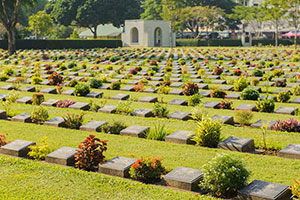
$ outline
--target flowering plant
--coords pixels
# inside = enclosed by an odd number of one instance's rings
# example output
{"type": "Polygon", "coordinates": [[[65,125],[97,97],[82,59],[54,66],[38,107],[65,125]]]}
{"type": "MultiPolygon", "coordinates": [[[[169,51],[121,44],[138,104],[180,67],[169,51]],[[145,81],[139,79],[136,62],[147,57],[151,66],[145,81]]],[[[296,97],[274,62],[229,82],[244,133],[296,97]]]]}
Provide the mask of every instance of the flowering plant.
{"type": "Polygon", "coordinates": [[[288,119],[290,120],[280,120],[275,123],[271,128],[273,130],[287,132],[300,132],[300,124],[297,120],[293,119],[288,119]]]}
{"type": "Polygon", "coordinates": [[[9,141],[7,141],[6,138],[5,133],[1,133],[3,134],[0,134],[0,147],[5,145],[11,142],[9,141]]]}
{"type": "Polygon", "coordinates": [[[291,187],[290,188],[291,192],[292,190],[293,197],[295,197],[300,198],[300,181],[299,180],[295,180],[295,184],[291,187]]]}
{"type": "Polygon", "coordinates": [[[72,105],[76,103],[76,101],[68,99],[63,101],[61,100],[56,103],[56,107],[61,108],[67,108],[72,105]]]}
{"type": "Polygon", "coordinates": [[[141,181],[147,183],[152,183],[160,180],[161,174],[162,176],[165,172],[165,168],[162,165],[161,160],[160,158],[150,157],[144,157],[146,158],[137,159],[130,169],[130,175],[133,179],[141,181]]]}

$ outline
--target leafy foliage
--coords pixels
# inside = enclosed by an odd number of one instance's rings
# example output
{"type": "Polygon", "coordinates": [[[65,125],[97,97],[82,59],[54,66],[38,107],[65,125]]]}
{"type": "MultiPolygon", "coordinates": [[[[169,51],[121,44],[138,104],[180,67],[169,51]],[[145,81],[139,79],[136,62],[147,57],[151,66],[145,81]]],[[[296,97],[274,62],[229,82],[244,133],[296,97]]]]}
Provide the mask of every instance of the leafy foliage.
{"type": "Polygon", "coordinates": [[[259,97],[259,92],[257,90],[249,88],[244,89],[241,93],[240,97],[242,98],[240,99],[247,100],[257,100],[259,97]]]}
{"type": "Polygon", "coordinates": [[[82,113],[78,115],[79,114],[73,114],[69,113],[67,114],[66,114],[63,118],[66,125],[66,127],[73,129],[79,129],[82,124],[83,124],[84,118],[84,114],[82,113]]]}
{"type": "Polygon", "coordinates": [[[90,93],[90,88],[87,84],[83,83],[78,83],[75,87],[74,94],[77,96],[85,96],[90,93]]]}
{"type": "Polygon", "coordinates": [[[76,154],[75,155],[75,167],[81,169],[89,171],[95,171],[99,168],[98,167],[99,164],[104,162],[105,157],[102,153],[107,150],[107,141],[102,141],[94,136],[95,135],[91,135],[85,139],[79,146],[76,154]]]}
{"type": "Polygon", "coordinates": [[[154,116],[162,118],[167,116],[169,113],[169,111],[166,105],[164,107],[164,105],[157,102],[153,105],[152,112],[154,115],[154,116]]]}
{"type": "Polygon", "coordinates": [[[199,90],[199,88],[197,84],[193,83],[186,83],[183,89],[183,94],[187,96],[191,96],[197,94],[199,90]]]}
{"type": "Polygon", "coordinates": [[[47,121],[49,117],[49,115],[47,109],[46,109],[42,106],[37,106],[36,108],[35,106],[31,114],[31,118],[33,122],[41,123],[47,121]]]}
{"type": "Polygon", "coordinates": [[[44,137],[41,142],[42,142],[42,145],[35,145],[29,146],[30,152],[29,150],[28,156],[29,156],[36,160],[45,160],[45,158],[48,154],[52,152],[52,150],[46,141],[47,139],[47,137],[44,137]]]}

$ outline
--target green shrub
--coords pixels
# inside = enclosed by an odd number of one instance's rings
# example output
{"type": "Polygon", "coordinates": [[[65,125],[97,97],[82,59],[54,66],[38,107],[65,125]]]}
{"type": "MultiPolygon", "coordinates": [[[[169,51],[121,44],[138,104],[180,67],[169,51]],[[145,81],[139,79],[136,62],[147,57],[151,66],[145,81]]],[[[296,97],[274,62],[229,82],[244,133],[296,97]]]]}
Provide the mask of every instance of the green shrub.
{"type": "Polygon", "coordinates": [[[273,113],[275,108],[275,102],[273,98],[269,99],[268,96],[263,100],[258,100],[258,102],[256,103],[256,107],[260,113],[261,112],[273,113]]]}
{"type": "Polygon", "coordinates": [[[242,91],[240,96],[242,100],[257,100],[259,97],[260,96],[258,91],[254,89],[248,88],[247,88],[242,91]]]}
{"type": "Polygon", "coordinates": [[[223,90],[219,89],[214,89],[216,90],[212,91],[210,96],[214,98],[226,98],[224,97],[228,94],[223,90]]]}
{"type": "Polygon", "coordinates": [[[79,129],[80,127],[83,123],[84,119],[84,115],[83,113],[79,114],[73,114],[69,113],[63,117],[66,127],[72,129],[79,129]]]}
{"type": "Polygon", "coordinates": [[[75,88],[74,92],[75,96],[83,96],[83,97],[90,93],[90,88],[87,84],[83,83],[78,83],[75,87],[75,88]]]}
{"type": "Polygon", "coordinates": [[[49,77],[48,80],[51,86],[52,85],[56,85],[54,86],[59,85],[62,83],[63,83],[63,77],[58,74],[57,72],[53,72],[49,77]]]}
{"type": "Polygon", "coordinates": [[[264,74],[263,71],[259,70],[255,70],[253,73],[253,76],[258,77],[263,77],[264,74]]]}
{"type": "Polygon", "coordinates": [[[160,121],[158,121],[154,124],[154,128],[146,134],[147,139],[155,140],[164,141],[165,137],[169,134],[166,126],[166,122],[163,122],[159,120],[160,121]]]}
{"type": "Polygon", "coordinates": [[[32,84],[37,85],[39,84],[44,80],[40,77],[32,77],[32,84]]]}
{"type": "Polygon", "coordinates": [[[251,123],[252,118],[253,120],[253,112],[249,110],[240,110],[235,112],[235,118],[234,116],[235,122],[236,122],[242,125],[242,126],[246,125],[250,125],[251,123]]]}
{"type": "Polygon", "coordinates": [[[145,158],[137,159],[130,169],[130,175],[133,179],[144,182],[145,183],[154,183],[160,180],[160,178],[165,172],[166,171],[164,167],[162,166],[161,159],[152,157],[147,157],[145,158]]]}
{"type": "Polygon", "coordinates": [[[292,94],[296,96],[300,96],[300,86],[294,86],[292,89],[292,94]]]}
{"type": "Polygon", "coordinates": [[[41,93],[34,93],[32,97],[32,104],[35,105],[41,105],[41,102],[42,104],[45,100],[44,95],[41,93]]]}
{"type": "Polygon", "coordinates": [[[261,82],[257,79],[254,79],[253,80],[252,79],[250,83],[252,86],[256,86],[261,82]]]}
{"type": "Polygon", "coordinates": [[[91,88],[96,88],[96,89],[101,87],[103,84],[101,80],[97,79],[93,79],[95,78],[89,80],[89,84],[91,88]]]}
{"type": "Polygon", "coordinates": [[[218,155],[202,167],[202,173],[203,179],[199,186],[205,190],[212,191],[215,195],[226,198],[235,196],[239,190],[243,188],[247,185],[247,181],[250,175],[250,173],[245,167],[244,163],[238,158],[227,155],[218,155]]]}
{"type": "Polygon", "coordinates": [[[3,74],[8,76],[12,76],[14,73],[14,71],[12,67],[5,67],[4,71],[3,69],[3,74]]]}
{"type": "Polygon", "coordinates": [[[29,146],[30,152],[29,150],[28,156],[29,156],[34,159],[37,160],[45,160],[45,158],[48,154],[52,152],[52,150],[46,141],[47,139],[47,137],[46,137],[44,138],[43,138],[41,142],[42,142],[42,145],[35,145],[29,146]]]}
{"type": "Polygon", "coordinates": [[[221,139],[221,134],[222,126],[221,122],[212,119],[207,117],[204,117],[201,122],[200,120],[198,123],[197,130],[195,136],[193,136],[192,140],[196,142],[197,145],[201,145],[202,146],[216,148],[218,145],[221,139]]]}
{"type": "Polygon", "coordinates": [[[120,90],[121,86],[121,82],[119,81],[115,81],[117,82],[112,82],[110,86],[110,89],[113,90],[120,90]]]}
{"type": "Polygon", "coordinates": [[[169,113],[169,111],[166,105],[161,104],[157,102],[153,105],[152,114],[153,112],[154,116],[162,118],[167,116],[169,113]]]}
{"type": "Polygon", "coordinates": [[[105,101],[100,101],[100,103],[99,104],[94,102],[93,100],[90,100],[89,103],[90,110],[89,108],[90,111],[98,112],[99,109],[104,107],[107,102],[105,101]]]}
{"type": "Polygon", "coordinates": [[[46,109],[42,106],[37,106],[36,108],[35,106],[31,114],[31,118],[33,122],[42,123],[48,120],[49,116],[47,109],[46,109]]]}
{"type": "Polygon", "coordinates": [[[235,80],[234,84],[233,86],[235,91],[242,91],[246,88],[248,87],[248,83],[246,78],[244,77],[240,77],[239,79],[235,80]]]}
{"type": "Polygon", "coordinates": [[[186,83],[184,86],[183,90],[183,94],[187,96],[191,96],[197,94],[199,90],[199,88],[197,84],[193,83],[186,83]]]}
{"type": "Polygon", "coordinates": [[[181,58],[178,60],[178,63],[182,66],[186,64],[186,63],[185,59],[181,58]]]}
{"type": "Polygon", "coordinates": [[[120,134],[120,132],[124,129],[128,127],[122,122],[120,121],[114,121],[114,122],[110,124],[105,126],[104,128],[104,132],[111,134],[120,134]]]}
{"type": "Polygon", "coordinates": [[[202,96],[198,94],[196,94],[188,98],[188,105],[191,106],[195,106],[201,103],[202,96]]]}
{"type": "Polygon", "coordinates": [[[9,76],[5,74],[1,74],[0,77],[0,81],[5,81],[9,79],[9,76]]]}
{"type": "Polygon", "coordinates": [[[289,91],[281,91],[283,92],[279,92],[279,94],[277,96],[277,101],[283,103],[285,103],[289,101],[291,97],[291,95],[289,91]]]}
{"type": "Polygon", "coordinates": [[[126,100],[128,101],[119,101],[116,107],[116,113],[119,114],[130,115],[133,111],[134,109],[132,107],[132,103],[134,103],[130,100],[126,100]]]}
{"type": "Polygon", "coordinates": [[[206,117],[208,113],[205,110],[203,106],[204,105],[197,105],[197,106],[193,108],[191,112],[191,116],[194,120],[199,121],[200,121],[205,117],[206,117]]]}

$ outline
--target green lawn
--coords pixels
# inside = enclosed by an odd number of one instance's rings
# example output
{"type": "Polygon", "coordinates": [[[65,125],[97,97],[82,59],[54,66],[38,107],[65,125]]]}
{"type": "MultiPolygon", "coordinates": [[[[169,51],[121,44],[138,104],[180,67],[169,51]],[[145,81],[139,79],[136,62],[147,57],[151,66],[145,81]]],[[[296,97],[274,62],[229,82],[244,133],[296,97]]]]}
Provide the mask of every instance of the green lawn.
{"type": "MultiPolygon", "coordinates": [[[[108,150],[105,154],[108,159],[118,156],[132,157],[136,158],[144,156],[154,156],[162,158],[164,164],[169,171],[179,166],[189,167],[199,169],[211,159],[219,153],[228,153],[228,154],[240,156],[245,162],[250,171],[252,171],[251,180],[257,179],[291,185],[293,180],[299,176],[300,165],[300,161],[276,157],[234,152],[206,148],[189,145],[175,144],[157,141],[114,135],[99,133],[95,133],[96,136],[104,140],[108,140],[108,150]]],[[[5,121],[0,121],[1,131],[5,131],[8,135],[9,140],[21,139],[38,142],[47,135],[49,144],[53,149],[57,149],[63,146],[77,147],[81,141],[85,139],[90,133],[77,130],[73,130],[53,127],[41,126],[36,125],[5,121]]]]}
{"type": "Polygon", "coordinates": [[[192,193],[165,188],[151,185],[147,185],[134,181],[116,177],[107,176],[102,174],[82,171],[72,168],[65,167],[16,158],[0,156],[0,199],[20,200],[37,199],[44,200],[53,199],[80,199],[84,200],[89,199],[138,199],[204,199],[213,199],[212,197],[204,196],[192,193]]]}

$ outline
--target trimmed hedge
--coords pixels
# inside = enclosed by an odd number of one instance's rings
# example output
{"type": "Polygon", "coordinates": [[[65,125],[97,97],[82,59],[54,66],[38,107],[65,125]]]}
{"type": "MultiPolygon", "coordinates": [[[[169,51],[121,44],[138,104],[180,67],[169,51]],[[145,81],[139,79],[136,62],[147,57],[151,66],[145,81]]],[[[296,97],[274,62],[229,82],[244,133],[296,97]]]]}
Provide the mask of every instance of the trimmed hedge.
{"type": "Polygon", "coordinates": [[[190,39],[177,39],[176,42],[176,44],[178,47],[183,46],[240,46],[242,45],[240,40],[236,39],[214,39],[208,40],[190,39]]]}
{"type": "MultiPolygon", "coordinates": [[[[16,47],[17,45],[17,49],[78,49],[101,48],[107,47],[108,48],[114,48],[121,47],[122,45],[122,41],[120,40],[17,40],[16,47]]],[[[9,48],[8,47],[7,40],[0,40],[0,48],[5,49],[9,48]]]]}
{"type": "MultiPolygon", "coordinates": [[[[257,40],[252,40],[252,45],[255,46],[263,45],[263,46],[267,45],[271,45],[275,46],[275,40],[273,39],[255,39],[257,40]]],[[[278,39],[278,44],[281,45],[287,46],[289,45],[293,45],[294,43],[294,39],[278,39]]],[[[299,42],[298,40],[297,43],[299,42]]]]}

